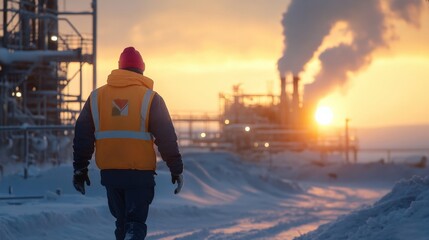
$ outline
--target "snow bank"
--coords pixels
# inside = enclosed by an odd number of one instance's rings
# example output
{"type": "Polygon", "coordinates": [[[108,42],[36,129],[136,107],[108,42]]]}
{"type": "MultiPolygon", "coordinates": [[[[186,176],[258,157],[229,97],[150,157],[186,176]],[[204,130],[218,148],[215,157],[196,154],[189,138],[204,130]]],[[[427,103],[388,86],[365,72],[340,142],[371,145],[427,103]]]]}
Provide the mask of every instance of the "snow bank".
{"type": "Polygon", "coordinates": [[[274,195],[289,193],[302,193],[303,191],[298,184],[292,181],[288,181],[277,175],[269,173],[266,169],[244,162],[237,157],[229,153],[217,152],[219,153],[191,153],[186,155],[185,166],[186,189],[184,189],[184,195],[191,192],[200,196],[205,199],[218,196],[225,194],[229,196],[236,195],[233,193],[264,193],[274,195]]]}
{"type": "Polygon", "coordinates": [[[104,239],[108,239],[112,238],[113,220],[109,214],[105,205],[100,202],[96,204],[87,202],[83,203],[78,201],[79,196],[76,197],[63,197],[60,202],[54,202],[47,200],[33,202],[19,203],[20,205],[12,205],[8,206],[8,210],[1,215],[0,220],[0,239],[4,240],[27,239],[90,239],[94,234],[104,237],[104,239]]]}
{"type": "MultiPolygon", "coordinates": [[[[261,159],[258,163],[249,158],[244,161],[233,154],[225,152],[190,152],[183,154],[185,169],[184,177],[185,184],[180,194],[173,195],[175,185],[171,184],[170,174],[164,162],[159,163],[156,179],[156,194],[150,210],[148,221],[148,239],[291,239],[301,234],[315,229],[321,224],[332,221],[365,203],[370,204],[387,192],[391,187],[376,188],[372,181],[382,181],[385,177],[391,181],[406,177],[410,174],[428,175],[428,168],[420,169],[395,165],[386,167],[375,163],[368,165],[347,165],[330,162],[322,163],[313,161],[319,157],[311,153],[273,155],[271,161],[261,159]],[[365,181],[364,186],[351,185],[351,181],[365,181]],[[336,178],[329,177],[328,173],[338,173],[336,178]]],[[[41,169],[26,180],[19,175],[8,175],[0,180],[0,197],[8,196],[8,188],[12,185],[14,196],[42,196],[42,199],[30,200],[0,200],[0,240],[81,239],[102,240],[113,239],[114,221],[108,210],[105,189],[100,184],[99,170],[91,163],[89,172],[92,185],[87,188],[87,194],[83,196],[76,192],[71,184],[72,168],[70,164],[48,169],[41,169]],[[61,190],[61,196],[55,195],[57,190],[61,190]]],[[[412,235],[416,239],[424,233],[419,232],[427,218],[429,193],[423,189],[428,189],[428,178],[417,178],[407,181],[403,181],[396,186],[393,191],[371,207],[364,208],[321,228],[311,236],[333,236],[319,239],[347,239],[342,237],[354,234],[352,239],[367,239],[365,234],[379,231],[383,239],[402,239],[396,236],[412,235]],[[384,224],[393,235],[387,235],[383,232],[384,224]],[[398,227],[400,219],[405,219],[405,227],[398,227]]],[[[314,238],[303,236],[305,240],[314,238]]]]}
{"type": "Polygon", "coordinates": [[[371,206],[366,207],[339,218],[333,222],[320,226],[317,230],[295,239],[298,240],[335,240],[339,239],[350,240],[359,240],[364,239],[368,240],[375,239],[406,239],[421,240],[428,239],[429,233],[429,228],[426,226],[429,221],[429,177],[421,177],[415,176],[408,180],[402,180],[394,186],[393,190],[371,206]]]}
{"type": "Polygon", "coordinates": [[[395,163],[373,162],[359,162],[355,164],[345,164],[341,155],[329,155],[326,159],[322,161],[319,154],[315,152],[305,151],[301,152],[285,152],[271,155],[271,162],[267,155],[257,161],[248,159],[269,168],[271,165],[271,171],[286,178],[300,182],[323,182],[331,184],[348,184],[353,183],[374,186],[374,184],[391,189],[396,182],[404,178],[410,178],[415,175],[422,176],[429,175],[429,167],[417,168],[414,162],[399,162],[395,163]]]}
{"type": "MultiPolygon", "coordinates": [[[[223,222],[225,218],[236,219],[242,217],[243,212],[249,212],[252,207],[263,199],[268,199],[267,202],[275,202],[288,196],[304,192],[298,184],[267,173],[266,169],[242,161],[231,153],[192,153],[184,154],[185,171],[184,175],[185,183],[184,187],[179,195],[173,195],[175,185],[171,184],[170,174],[164,162],[159,163],[156,179],[156,195],[150,210],[150,217],[148,221],[149,229],[164,229],[158,225],[162,224],[176,230],[160,233],[149,233],[155,238],[189,229],[189,222],[193,221],[195,228],[206,227],[223,222]],[[175,221],[178,219],[186,219],[186,221],[175,221]]],[[[46,170],[42,169],[25,181],[21,175],[10,175],[3,178],[0,182],[0,197],[7,197],[10,185],[13,190],[12,196],[42,196],[42,199],[28,200],[0,200],[0,240],[31,239],[113,239],[114,221],[109,212],[105,195],[105,189],[100,184],[99,172],[91,162],[89,174],[91,181],[91,185],[83,196],[76,192],[72,185],[72,166],[68,164],[46,170]],[[54,195],[57,190],[62,191],[60,196],[54,195]]]]}

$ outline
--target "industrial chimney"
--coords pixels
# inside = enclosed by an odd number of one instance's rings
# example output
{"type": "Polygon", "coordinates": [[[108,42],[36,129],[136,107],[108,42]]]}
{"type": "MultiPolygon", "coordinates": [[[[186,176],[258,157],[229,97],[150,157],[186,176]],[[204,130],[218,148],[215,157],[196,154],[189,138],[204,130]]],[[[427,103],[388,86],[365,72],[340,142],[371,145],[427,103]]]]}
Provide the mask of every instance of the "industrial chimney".
{"type": "Polygon", "coordinates": [[[299,101],[300,103],[299,96],[299,83],[300,79],[299,77],[295,75],[293,78],[293,85],[292,102],[292,111],[295,113],[299,112],[299,101]]]}
{"type": "Polygon", "coordinates": [[[292,114],[292,120],[291,118],[292,124],[295,128],[296,127],[300,125],[301,115],[300,103],[299,88],[299,84],[300,78],[296,75],[294,75],[293,78],[293,83],[292,102],[291,110],[292,114]]]}
{"type": "Polygon", "coordinates": [[[288,99],[286,91],[286,79],[285,75],[280,75],[281,84],[280,93],[280,121],[282,126],[284,127],[289,124],[289,108],[288,99]]]}

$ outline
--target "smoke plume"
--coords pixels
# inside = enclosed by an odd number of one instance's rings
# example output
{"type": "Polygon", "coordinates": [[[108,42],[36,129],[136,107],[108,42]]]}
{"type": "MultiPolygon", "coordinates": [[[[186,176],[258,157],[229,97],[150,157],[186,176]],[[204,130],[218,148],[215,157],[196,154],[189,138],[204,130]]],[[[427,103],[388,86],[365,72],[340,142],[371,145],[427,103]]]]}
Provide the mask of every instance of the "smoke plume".
{"type": "Polygon", "coordinates": [[[342,43],[334,47],[325,49],[318,57],[321,63],[321,68],[313,83],[306,85],[304,90],[306,103],[314,104],[337,86],[343,85],[347,80],[347,74],[358,72],[370,64],[372,59],[372,54],[377,48],[388,47],[392,39],[387,36],[392,29],[389,24],[389,19],[398,19],[414,26],[419,26],[420,15],[424,0],[372,0],[368,1],[356,0],[292,0],[287,11],[283,16],[282,22],[285,38],[285,49],[282,56],[278,61],[278,69],[281,75],[291,72],[297,74],[304,70],[304,65],[311,59],[322,43],[324,39],[338,22],[345,22],[353,37],[351,43],[342,43]]]}

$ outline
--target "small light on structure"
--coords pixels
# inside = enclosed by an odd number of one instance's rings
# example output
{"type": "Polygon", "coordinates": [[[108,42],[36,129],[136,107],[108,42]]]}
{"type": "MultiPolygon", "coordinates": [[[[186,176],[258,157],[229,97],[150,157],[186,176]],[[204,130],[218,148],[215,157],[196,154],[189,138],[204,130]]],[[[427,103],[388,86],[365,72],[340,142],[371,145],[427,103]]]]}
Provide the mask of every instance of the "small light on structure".
{"type": "Polygon", "coordinates": [[[34,85],[32,88],[32,91],[36,91],[36,87],[34,85]]]}
{"type": "Polygon", "coordinates": [[[250,130],[250,127],[248,126],[247,126],[243,129],[247,132],[251,131],[250,130]]]}
{"type": "Polygon", "coordinates": [[[17,92],[16,95],[16,97],[20,98],[22,96],[21,92],[17,92]]]}
{"type": "Polygon", "coordinates": [[[224,123],[227,125],[231,122],[230,121],[229,119],[225,119],[224,123]]]}
{"type": "Polygon", "coordinates": [[[11,92],[13,93],[10,95],[15,96],[15,92],[11,92]]]}
{"type": "Polygon", "coordinates": [[[256,142],[254,144],[255,149],[256,148],[260,145],[256,142]]]}
{"type": "Polygon", "coordinates": [[[51,37],[51,41],[55,41],[54,42],[58,40],[58,37],[56,35],[52,35],[51,37]]]}
{"type": "Polygon", "coordinates": [[[268,148],[270,145],[268,142],[265,142],[264,145],[264,147],[268,148]]]}
{"type": "Polygon", "coordinates": [[[201,138],[205,138],[206,137],[206,133],[204,132],[203,132],[200,134],[201,138]]]}

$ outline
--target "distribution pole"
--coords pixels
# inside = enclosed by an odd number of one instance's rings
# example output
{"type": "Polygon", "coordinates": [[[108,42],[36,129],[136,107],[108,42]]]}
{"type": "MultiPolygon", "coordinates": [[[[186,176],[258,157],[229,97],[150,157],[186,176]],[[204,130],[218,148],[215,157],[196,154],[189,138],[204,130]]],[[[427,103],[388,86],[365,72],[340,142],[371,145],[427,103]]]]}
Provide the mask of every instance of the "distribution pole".
{"type": "Polygon", "coordinates": [[[97,63],[96,59],[97,57],[97,0],[92,0],[93,16],[93,27],[92,25],[93,31],[93,45],[92,47],[93,51],[92,55],[93,59],[93,83],[92,90],[95,90],[97,86],[97,63]]]}
{"type": "Polygon", "coordinates": [[[345,151],[346,163],[349,163],[349,125],[348,127],[350,119],[346,118],[345,121],[345,151]]]}
{"type": "Polygon", "coordinates": [[[3,47],[6,48],[8,47],[8,29],[7,30],[8,25],[8,21],[7,17],[8,11],[8,0],[4,0],[3,5],[3,47]]]}

